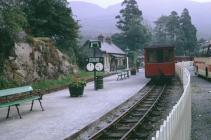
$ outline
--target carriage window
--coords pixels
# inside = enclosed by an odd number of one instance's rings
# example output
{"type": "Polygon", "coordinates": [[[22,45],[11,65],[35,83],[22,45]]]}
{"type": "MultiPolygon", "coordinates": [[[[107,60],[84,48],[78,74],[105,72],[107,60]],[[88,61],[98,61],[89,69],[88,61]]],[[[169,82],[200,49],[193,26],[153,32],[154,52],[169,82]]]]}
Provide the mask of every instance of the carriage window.
{"type": "Polygon", "coordinates": [[[163,62],[163,50],[158,50],[157,53],[157,62],[159,63],[163,62]]]}
{"type": "Polygon", "coordinates": [[[204,49],[204,56],[206,57],[208,52],[208,48],[206,46],[204,49]]]}
{"type": "Polygon", "coordinates": [[[147,50],[147,62],[150,63],[157,63],[170,62],[174,60],[174,49],[157,49],[153,50],[147,50]]]}
{"type": "Polygon", "coordinates": [[[200,57],[203,56],[203,50],[201,48],[199,51],[199,55],[200,57]]]}
{"type": "Polygon", "coordinates": [[[208,54],[209,57],[211,57],[211,47],[209,47],[208,54]]]}
{"type": "Polygon", "coordinates": [[[157,61],[156,60],[156,55],[157,57],[156,52],[157,51],[152,50],[148,50],[147,53],[147,61],[150,63],[156,63],[157,61]]]}
{"type": "Polygon", "coordinates": [[[168,49],[164,51],[164,62],[169,62],[173,61],[174,55],[173,51],[174,53],[173,49],[168,49]]]}
{"type": "Polygon", "coordinates": [[[169,55],[169,49],[165,49],[164,52],[163,56],[164,54],[164,60],[162,61],[167,62],[168,62],[170,58],[169,55]]]}

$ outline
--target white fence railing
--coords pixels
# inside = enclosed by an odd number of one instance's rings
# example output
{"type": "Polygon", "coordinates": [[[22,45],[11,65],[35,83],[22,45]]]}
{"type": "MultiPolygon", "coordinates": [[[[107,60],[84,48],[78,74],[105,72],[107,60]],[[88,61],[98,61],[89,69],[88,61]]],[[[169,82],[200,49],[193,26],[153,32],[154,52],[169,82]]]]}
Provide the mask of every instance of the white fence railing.
{"type": "Polygon", "coordinates": [[[173,108],[166,120],[163,123],[160,127],[160,130],[157,131],[155,137],[152,137],[152,140],[190,140],[191,136],[191,102],[190,83],[190,74],[188,70],[185,67],[192,65],[192,63],[190,62],[182,62],[176,64],[176,73],[179,77],[181,81],[183,84],[184,90],[183,94],[177,103],[173,108]]]}

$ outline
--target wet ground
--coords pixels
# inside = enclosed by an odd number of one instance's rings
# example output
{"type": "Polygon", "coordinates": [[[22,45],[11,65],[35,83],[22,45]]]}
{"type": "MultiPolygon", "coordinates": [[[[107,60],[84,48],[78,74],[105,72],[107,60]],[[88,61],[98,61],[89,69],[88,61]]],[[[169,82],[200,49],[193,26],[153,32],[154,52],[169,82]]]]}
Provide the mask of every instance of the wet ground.
{"type": "Polygon", "coordinates": [[[211,82],[201,77],[197,77],[192,73],[191,81],[192,93],[192,140],[211,140],[211,91],[209,94],[209,92],[211,89],[211,82]]]}

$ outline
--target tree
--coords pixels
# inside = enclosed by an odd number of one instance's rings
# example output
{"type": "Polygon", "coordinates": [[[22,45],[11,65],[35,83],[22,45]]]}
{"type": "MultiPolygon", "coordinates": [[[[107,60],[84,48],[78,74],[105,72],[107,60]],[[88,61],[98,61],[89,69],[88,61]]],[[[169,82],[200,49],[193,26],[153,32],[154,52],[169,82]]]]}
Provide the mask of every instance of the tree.
{"type": "MultiPolygon", "coordinates": [[[[79,27],[78,24],[73,18],[72,12],[70,7],[68,7],[68,3],[67,0],[24,0],[25,2],[24,6],[24,10],[27,16],[27,18],[29,25],[26,30],[28,34],[30,34],[36,37],[49,37],[53,39],[56,43],[58,48],[59,48],[65,52],[71,52],[76,53],[77,45],[78,31],[79,27]]],[[[70,54],[70,56],[74,55],[76,54],[70,54]]]]}
{"type": "Polygon", "coordinates": [[[196,33],[196,29],[194,25],[192,25],[190,16],[187,9],[185,10],[184,10],[180,18],[177,13],[178,12],[172,11],[171,14],[168,16],[162,16],[155,22],[156,26],[154,32],[154,38],[155,42],[162,43],[166,43],[175,45],[176,49],[176,54],[179,55],[183,55],[188,53],[190,55],[192,54],[189,52],[194,52],[194,47],[196,46],[197,42],[196,33]]]}
{"type": "Polygon", "coordinates": [[[172,11],[168,18],[168,21],[166,25],[168,33],[169,41],[174,42],[176,42],[177,39],[181,30],[180,28],[179,17],[177,13],[178,12],[172,11]]]}
{"type": "Polygon", "coordinates": [[[176,49],[176,54],[179,55],[183,55],[184,53],[184,33],[180,25],[180,18],[177,13],[176,11],[172,11],[170,15],[168,17],[168,21],[166,27],[167,25],[168,37],[168,41],[175,45],[176,49]]]}
{"type": "Polygon", "coordinates": [[[2,75],[4,63],[8,56],[11,50],[14,46],[14,43],[18,41],[18,35],[16,35],[26,27],[27,23],[26,17],[24,12],[22,11],[20,3],[21,3],[20,0],[16,0],[12,1],[11,1],[4,0],[0,1],[0,66],[0,76],[2,75]]]}
{"type": "Polygon", "coordinates": [[[168,16],[162,16],[156,21],[155,22],[155,26],[156,24],[154,31],[154,42],[160,43],[164,43],[168,42],[167,37],[168,36],[167,27],[166,28],[168,21],[168,16]]]}
{"type": "Polygon", "coordinates": [[[182,13],[180,18],[180,22],[181,28],[184,33],[184,48],[186,52],[188,52],[189,55],[192,55],[191,52],[194,52],[194,48],[196,47],[197,43],[197,38],[196,34],[197,32],[196,27],[192,24],[191,19],[191,15],[190,17],[188,9],[185,8],[182,13]]]}
{"type": "MultiPolygon", "coordinates": [[[[121,32],[118,37],[117,35],[115,36],[120,38],[119,39],[117,42],[123,42],[120,44],[124,44],[124,47],[129,48],[131,49],[129,50],[137,50],[141,48],[143,48],[144,44],[148,41],[149,37],[149,33],[147,29],[145,27],[142,22],[143,21],[142,12],[143,11],[139,10],[137,2],[134,0],[125,0],[122,2],[122,6],[124,6],[124,8],[120,10],[120,15],[116,16],[117,21],[118,20],[116,25],[120,30],[121,32]]],[[[115,41],[114,42],[115,44],[115,41]]]]}

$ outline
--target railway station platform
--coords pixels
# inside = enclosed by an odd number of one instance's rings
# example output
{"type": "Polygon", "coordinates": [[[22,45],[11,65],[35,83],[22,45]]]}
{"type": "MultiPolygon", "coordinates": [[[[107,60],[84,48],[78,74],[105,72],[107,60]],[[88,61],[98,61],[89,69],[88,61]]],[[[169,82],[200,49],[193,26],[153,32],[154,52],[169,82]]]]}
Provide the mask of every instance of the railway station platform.
{"type": "Polygon", "coordinates": [[[0,109],[0,140],[62,140],[80,130],[84,127],[98,119],[102,116],[116,107],[137,93],[141,89],[144,87],[149,80],[145,78],[143,69],[134,76],[131,76],[127,79],[117,81],[117,75],[109,76],[111,77],[104,78],[104,89],[99,90],[95,91],[93,82],[88,83],[84,91],[84,95],[81,97],[70,98],[68,88],[60,91],[54,92],[44,96],[42,101],[45,111],[41,111],[39,104],[36,100],[33,111],[30,113],[30,104],[20,105],[20,110],[23,118],[19,119],[16,109],[12,107],[10,113],[10,118],[7,120],[5,119],[8,108],[0,109]]]}

